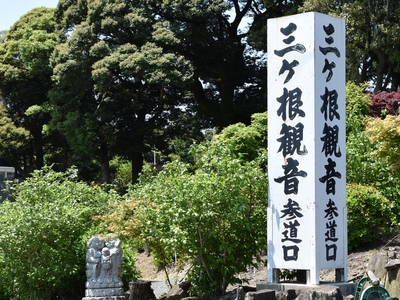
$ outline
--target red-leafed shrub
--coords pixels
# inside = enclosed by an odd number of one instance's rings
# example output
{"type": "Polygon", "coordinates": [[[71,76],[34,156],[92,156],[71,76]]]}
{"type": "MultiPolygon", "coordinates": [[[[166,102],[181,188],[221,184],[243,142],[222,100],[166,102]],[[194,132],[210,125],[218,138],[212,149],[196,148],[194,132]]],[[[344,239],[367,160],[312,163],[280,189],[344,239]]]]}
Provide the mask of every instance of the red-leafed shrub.
{"type": "Polygon", "coordinates": [[[387,92],[383,91],[371,96],[371,104],[369,114],[374,117],[384,118],[388,115],[394,115],[396,116],[400,114],[399,107],[400,95],[400,91],[392,92],[387,92]]]}

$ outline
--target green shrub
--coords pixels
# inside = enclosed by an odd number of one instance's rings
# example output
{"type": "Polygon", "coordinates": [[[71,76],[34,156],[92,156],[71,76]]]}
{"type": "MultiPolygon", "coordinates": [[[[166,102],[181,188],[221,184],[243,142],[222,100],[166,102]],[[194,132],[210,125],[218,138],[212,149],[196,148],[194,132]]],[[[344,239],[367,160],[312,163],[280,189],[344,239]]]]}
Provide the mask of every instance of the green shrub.
{"type": "Polygon", "coordinates": [[[128,187],[132,182],[132,166],[131,162],[122,158],[118,156],[115,156],[110,162],[110,168],[112,171],[112,184],[113,186],[118,192],[121,195],[125,193],[128,187]]]}
{"type": "Polygon", "coordinates": [[[382,237],[390,231],[395,220],[393,210],[394,205],[375,188],[370,186],[365,186],[357,184],[347,184],[347,199],[348,221],[348,239],[349,249],[364,245],[382,237]]]}
{"type": "Polygon", "coordinates": [[[85,255],[87,239],[94,233],[96,223],[92,220],[92,216],[105,212],[111,199],[117,199],[116,193],[111,192],[107,193],[101,187],[91,186],[75,180],[73,173],[58,173],[47,169],[40,171],[36,171],[27,180],[12,187],[15,201],[4,201],[0,206],[0,223],[2,228],[0,232],[0,291],[19,299],[54,299],[61,296],[65,299],[69,296],[75,299],[80,297],[86,280],[85,273],[85,255]]]}
{"type": "Polygon", "coordinates": [[[136,257],[138,253],[137,252],[136,248],[127,241],[122,239],[123,256],[123,260],[122,273],[121,279],[126,290],[129,286],[129,282],[137,281],[140,277],[141,276],[140,272],[136,267],[136,263],[137,259],[136,257]]]}
{"type": "Polygon", "coordinates": [[[366,83],[359,85],[349,81],[346,85],[346,130],[347,134],[354,132],[359,132],[364,130],[364,123],[368,112],[370,107],[370,97],[365,91],[369,84],[366,83]]]}
{"type": "Polygon", "coordinates": [[[267,151],[267,112],[264,113],[257,113],[252,115],[252,123],[248,126],[242,123],[237,123],[224,128],[216,137],[216,142],[222,144],[230,150],[233,155],[247,161],[251,161],[257,158],[267,151]]]}
{"type": "Polygon", "coordinates": [[[104,218],[112,230],[120,235],[124,235],[132,239],[140,239],[148,248],[161,267],[173,261],[175,257],[193,265],[188,275],[192,284],[191,293],[200,296],[218,296],[223,294],[229,284],[240,282],[235,276],[240,272],[245,271],[247,266],[252,265],[254,257],[258,257],[266,247],[267,180],[265,174],[255,162],[245,162],[235,157],[229,149],[219,144],[215,144],[209,147],[201,145],[193,149],[192,156],[195,160],[196,169],[189,165],[177,160],[165,165],[160,173],[152,178],[142,177],[138,185],[129,190],[127,200],[116,206],[112,214],[107,214],[104,218]]]}

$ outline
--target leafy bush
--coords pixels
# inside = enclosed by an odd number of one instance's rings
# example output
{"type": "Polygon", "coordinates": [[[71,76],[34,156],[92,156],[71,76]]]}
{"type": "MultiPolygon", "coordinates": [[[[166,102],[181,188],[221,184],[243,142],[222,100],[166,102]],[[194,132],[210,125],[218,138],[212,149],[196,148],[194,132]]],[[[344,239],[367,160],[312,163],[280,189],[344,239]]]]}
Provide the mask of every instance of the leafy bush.
{"type": "Polygon", "coordinates": [[[390,182],[389,177],[394,175],[386,169],[389,166],[376,156],[372,155],[377,149],[376,145],[370,142],[364,130],[359,132],[353,132],[348,135],[346,145],[347,153],[346,151],[347,165],[347,182],[363,184],[364,185],[386,184],[390,182]]]}
{"type": "Polygon", "coordinates": [[[349,250],[375,240],[387,234],[394,225],[395,217],[393,210],[393,203],[383,196],[376,188],[369,186],[365,186],[357,184],[347,184],[347,197],[348,223],[348,238],[349,250]]]}
{"type": "Polygon", "coordinates": [[[112,171],[112,182],[113,186],[120,194],[124,194],[126,191],[128,187],[132,182],[132,166],[131,162],[122,158],[118,156],[115,156],[110,162],[110,168],[112,171]]]}
{"type": "Polygon", "coordinates": [[[231,152],[237,157],[250,161],[255,159],[265,152],[267,147],[267,113],[258,113],[252,115],[252,123],[248,126],[242,123],[237,123],[224,128],[216,137],[216,141],[223,144],[230,149],[231,152]]]}
{"type": "Polygon", "coordinates": [[[235,275],[253,264],[253,258],[259,258],[266,245],[267,180],[265,175],[255,163],[244,162],[234,157],[228,149],[218,144],[210,146],[200,146],[192,149],[197,169],[192,173],[192,166],[176,160],[166,164],[161,172],[151,180],[147,177],[141,179],[138,185],[129,190],[128,199],[114,208],[113,213],[105,216],[104,218],[110,229],[118,234],[138,239],[149,246],[151,253],[160,265],[166,265],[176,258],[193,264],[188,277],[192,284],[191,293],[202,296],[223,294],[228,285],[238,281],[235,275]]]}
{"type": "Polygon", "coordinates": [[[0,206],[0,223],[2,227],[0,234],[0,290],[19,299],[54,299],[62,295],[66,299],[68,295],[75,299],[81,297],[85,279],[85,248],[87,239],[94,233],[95,224],[91,216],[105,212],[111,199],[116,199],[117,195],[112,192],[107,193],[100,187],[92,187],[82,182],[75,181],[75,173],[59,173],[46,169],[33,172],[32,176],[22,183],[17,183],[12,186],[14,201],[4,201],[0,206]]]}
{"type": "Polygon", "coordinates": [[[376,118],[368,122],[366,132],[371,142],[376,144],[377,148],[374,154],[389,165],[389,168],[394,171],[400,171],[400,156],[399,152],[400,138],[400,117],[396,116],[388,115],[384,120],[376,118]]]}
{"type": "Polygon", "coordinates": [[[346,87],[346,132],[349,133],[354,132],[358,132],[364,130],[363,124],[369,110],[370,106],[370,99],[369,95],[365,93],[365,89],[367,88],[368,84],[357,85],[352,82],[347,82],[346,87]]]}

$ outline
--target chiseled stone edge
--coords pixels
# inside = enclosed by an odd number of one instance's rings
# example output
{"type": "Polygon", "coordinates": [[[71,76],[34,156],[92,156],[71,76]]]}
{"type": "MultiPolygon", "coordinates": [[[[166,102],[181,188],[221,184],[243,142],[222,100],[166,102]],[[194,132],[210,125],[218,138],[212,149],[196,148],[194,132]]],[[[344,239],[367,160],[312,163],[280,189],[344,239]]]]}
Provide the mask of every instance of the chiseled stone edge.
{"type": "Polygon", "coordinates": [[[102,289],[86,289],[85,292],[85,296],[88,297],[104,297],[115,296],[119,296],[123,295],[124,291],[123,288],[104,288],[102,289]]]}
{"type": "Polygon", "coordinates": [[[102,296],[100,297],[85,297],[81,299],[83,300],[126,300],[126,297],[124,296],[102,296]]]}

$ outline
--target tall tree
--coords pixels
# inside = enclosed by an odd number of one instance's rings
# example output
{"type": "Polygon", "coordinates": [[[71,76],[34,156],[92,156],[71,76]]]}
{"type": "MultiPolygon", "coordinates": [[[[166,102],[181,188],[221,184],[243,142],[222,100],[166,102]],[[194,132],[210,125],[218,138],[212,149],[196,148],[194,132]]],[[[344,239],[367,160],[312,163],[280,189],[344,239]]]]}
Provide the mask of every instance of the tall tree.
{"type": "Polygon", "coordinates": [[[249,51],[245,40],[248,31],[245,22],[262,13],[262,1],[246,0],[216,1],[163,1],[149,0],[145,2],[153,15],[157,16],[157,30],[154,36],[159,44],[165,49],[170,49],[182,55],[191,62],[193,69],[190,89],[200,107],[213,121],[214,125],[220,128],[241,121],[249,124],[251,113],[265,111],[265,81],[261,80],[266,77],[264,72],[257,74],[257,53],[249,51]],[[167,31],[178,39],[179,43],[170,44],[159,34],[167,31]],[[258,93],[248,93],[256,85],[258,93]],[[247,93],[252,96],[244,97],[247,93]]]}
{"type": "Polygon", "coordinates": [[[4,43],[5,41],[5,36],[7,32],[7,30],[0,30],[0,43],[4,43]]]}
{"type": "MultiPolygon", "coordinates": [[[[53,63],[57,84],[51,94],[55,105],[55,124],[67,135],[71,145],[80,144],[85,152],[91,152],[95,149],[102,149],[101,142],[113,153],[117,153],[132,160],[133,181],[141,169],[143,154],[160,141],[162,133],[175,133],[182,127],[176,124],[182,120],[189,121],[205,117],[207,127],[222,128],[239,121],[249,125],[252,113],[266,111],[266,65],[263,52],[253,51],[245,41],[250,32],[245,23],[263,17],[285,14],[285,6],[267,2],[269,13],[265,13],[264,1],[244,0],[217,1],[199,0],[183,1],[151,0],[131,0],[81,1],[61,0],[56,10],[57,21],[60,25],[60,44],[55,52],[53,63]],[[90,129],[93,134],[89,139],[78,138],[90,129]],[[91,127],[84,128],[81,123],[90,119],[91,127]],[[187,119],[185,114],[194,117],[187,119]]],[[[287,3],[288,9],[295,10],[301,1],[287,3]]],[[[103,153],[101,157],[110,156],[103,153]]]]}
{"type": "Polygon", "coordinates": [[[4,38],[4,42],[0,44],[0,87],[2,99],[8,110],[12,119],[16,126],[22,126],[29,131],[31,137],[29,146],[24,156],[19,159],[24,161],[22,176],[31,170],[41,168],[44,163],[44,155],[43,148],[46,142],[42,134],[42,128],[49,120],[49,115],[46,110],[47,93],[50,88],[52,71],[49,65],[49,57],[56,44],[54,9],[41,7],[34,9],[23,16],[9,29],[4,38]]]}
{"type": "MultiPolygon", "coordinates": [[[[66,1],[60,1],[56,12],[61,28],[61,39],[65,42],[58,46],[53,57],[54,73],[57,82],[50,96],[56,108],[54,115],[54,124],[65,133],[73,148],[86,152],[99,150],[98,156],[103,168],[103,181],[109,181],[108,159],[110,155],[109,151],[130,159],[132,163],[132,178],[135,182],[143,164],[143,152],[148,151],[155,129],[167,127],[170,114],[181,104],[182,95],[176,88],[185,82],[190,66],[181,56],[166,51],[153,42],[154,18],[134,1],[111,0],[105,1],[92,0],[85,3],[66,1]]],[[[176,43],[172,35],[163,37],[171,43],[176,43]]]]}
{"type": "Polygon", "coordinates": [[[23,174],[22,164],[20,160],[24,155],[24,153],[29,144],[30,140],[30,136],[29,131],[21,126],[17,127],[9,115],[7,108],[4,104],[0,104],[0,155],[6,159],[8,163],[15,167],[16,170],[21,174],[23,174]]]}

